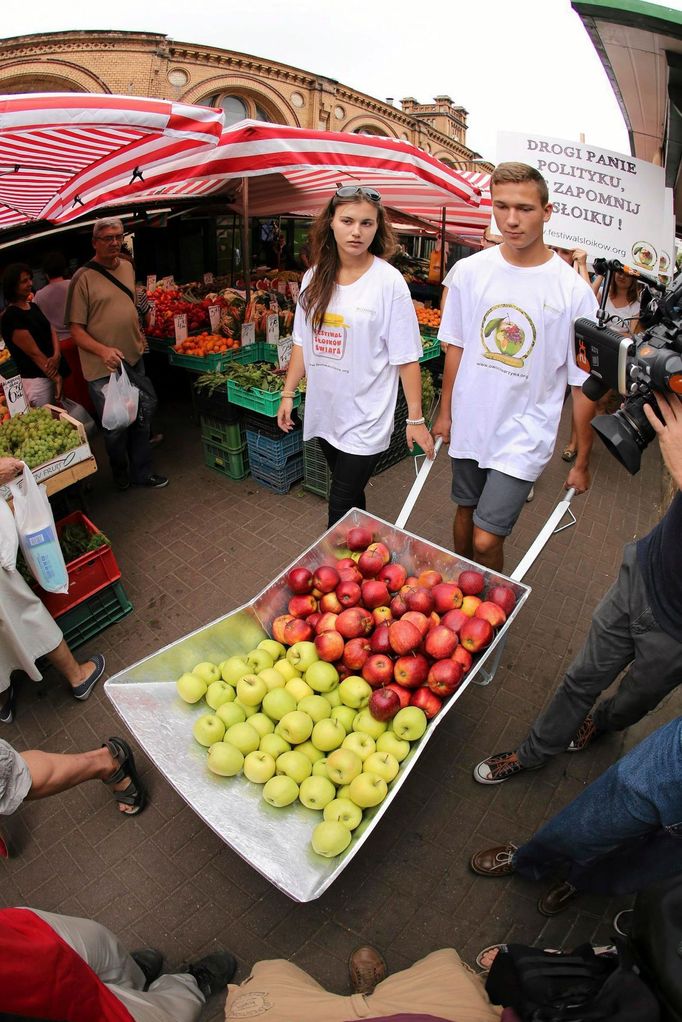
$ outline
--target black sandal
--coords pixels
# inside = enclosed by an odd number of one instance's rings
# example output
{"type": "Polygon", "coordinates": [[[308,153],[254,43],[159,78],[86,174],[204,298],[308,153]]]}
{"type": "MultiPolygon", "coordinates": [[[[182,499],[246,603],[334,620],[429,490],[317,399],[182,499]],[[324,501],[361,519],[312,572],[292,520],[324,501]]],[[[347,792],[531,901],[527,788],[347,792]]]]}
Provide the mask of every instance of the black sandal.
{"type": "Polygon", "coordinates": [[[103,780],[106,785],[114,785],[128,778],[130,782],[125,789],[113,792],[116,801],[124,805],[134,807],[130,812],[122,811],[122,815],[129,816],[135,816],[145,807],[147,799],[145,790],[136,771],[133,753],[126,740],[113,736],[102,745],[108,749],[113,759],[119,764],[119,768],[113,775],[103,780]]]}

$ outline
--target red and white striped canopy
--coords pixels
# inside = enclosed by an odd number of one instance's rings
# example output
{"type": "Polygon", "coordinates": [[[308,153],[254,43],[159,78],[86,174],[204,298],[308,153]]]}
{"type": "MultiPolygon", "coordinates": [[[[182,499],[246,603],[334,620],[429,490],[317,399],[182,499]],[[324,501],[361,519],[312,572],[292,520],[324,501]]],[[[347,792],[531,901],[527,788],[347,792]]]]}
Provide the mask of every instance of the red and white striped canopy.
{"type": "Polygon", "coordinates": [[[385,205],[434,220],[444,205],[450,212],[476,213],[480,201],[480,191],[477,185],[417,147],[405,141],[386,137],[311,130],[253,121],[242,121],[223,132],[220,143],[212,150],[145,173],[146,187],[136,188],[130,198],[135,203],[214,196],[225,198],[226,206],[241,210],[239,195],[242,179],[249,178],[249,214],[257,216],[292,214],[310,215],[317,212],[340,185],[354,183],[374,187],[380,192],[385,205]]]}
{"type": "Polygon", "coordinates": [[[122,197],[131,186],[143,187],[146,174],[172,160],[197,154],[217,144],[223,127],[221,110],[184,105],[157,99],[98,94],[36,94],[0,96],[0,229],[40,220],[66,222],[122,197]]]}

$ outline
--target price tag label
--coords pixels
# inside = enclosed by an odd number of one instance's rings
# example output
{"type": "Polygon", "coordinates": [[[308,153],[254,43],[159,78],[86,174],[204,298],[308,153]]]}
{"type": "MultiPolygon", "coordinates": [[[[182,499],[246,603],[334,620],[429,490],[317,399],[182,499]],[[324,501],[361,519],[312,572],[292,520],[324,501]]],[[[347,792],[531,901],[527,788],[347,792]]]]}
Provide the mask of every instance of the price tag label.
{"type": "Polygon", "coordinates": [[[156,320],[156,311],[157,307],[155,301],[149,301],[149,309],[148,328],[151,332],[155,326],[156,320]]]}
{"type": "Polygon", "coordinates": [[[288,285],[290,295],[293,301],[297,302],[299,297],[300,289],[298,282],[292,281],[288,285]]]}
{"type": "Polygon", "coordinates": [[[241,329],[241,343],[242,347],[254,344],[255,342],[255,322],[250,322],[248,323],[243,323],[241,329]]]}
{"type": "Polygon", "coordinates": [[[174,275],[170,275],[162,278],[161,283],[164,287],[169,289],[175,286],[174,275]]]}
{"type": "Polygon", "coordinates": [[[214,274],[211,272],[207,272],[203,274],[203,281],[206,285],[214,283],[214,274]]]}
{"type": "Polygon", "coordinates": [[[157,283],[157,275],[148,275],[147,278],[146,287],[148,292],[152,292],[156,289],[157,283]]]}
{"type": "Polygon", "coordinates": [[[273,293],[269,300],[269,305],[271,312],[276,313],[279,311],[279,305],[276,297],[273,293]]]}
{"type": "Polygon", "coordinates": [[[4,381],[2,385],[6,400],[10,416],[13,417],[22,414],[28,410],[28,403],[25,397],[21,376],[18,375],[4,381]]]}
{"type": "Polygon", "coordinates": [[[174,325],[176,346],[186,339],[188,335],[187,320],[187,315],[183,313],[174,316],[174,325]]]}
{"type": "Polygon", "coordinates": [[[266,318],[266,343],[275,344],[279,341],[279,316],[275,313],[271,313],[266,318]]]}
{"type": "Polygon", "coordinates": [[[287,282],[282,280],[278,281],[277,289],[280,294],[286,295],[287,289],[287,282]]]}
{"type": "Polygon", "coordinates": [[[279,369],[285,369],[288,367],[290,361],[293,345],[293,340],[291,336],[278,340],[277,345],[278,359],[279,369]]]}
{"type": "Polygon", "coordinates": [[[220,306],[212,305],[207,308],[208,310],[211,332],[213,333],[217,333],[219,329],[221,320],[221,310],[220,306]]]}

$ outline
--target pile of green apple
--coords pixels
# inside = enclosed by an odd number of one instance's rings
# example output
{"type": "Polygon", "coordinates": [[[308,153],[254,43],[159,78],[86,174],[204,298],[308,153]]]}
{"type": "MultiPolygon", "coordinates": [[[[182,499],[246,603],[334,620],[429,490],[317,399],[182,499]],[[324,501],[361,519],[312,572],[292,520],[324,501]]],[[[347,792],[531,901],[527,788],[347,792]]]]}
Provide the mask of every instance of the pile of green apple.
{"type": "Polygon", "coordinates": [[[319,856],[334,857],[348,848],[353,830],[361,823],[363,810],[382,803],[413,742],[421,738],[427,727],[427,715],[417,706],[405,706],[389,721],[376,720],[368,708],[373,687],[359,675],[340,678],[335,665],[319,658],[314,641],[297,641],[289,649],[274,639],[263,639],[256,648],[243,656],[232,656],[218,664],[203,661],[177,680],[177,692],[187,703],[198,704],[203,698],[210,709],[195,720],[192,731],[195,741],[208,749],[207,768],[219,776],[232,777],[242,772],[249,781],[262,786],[262,796],[271,806],[286,807],[298,800],[307,808],[323,812],[323,819],[313,830],[312,847],[319,856]]]}

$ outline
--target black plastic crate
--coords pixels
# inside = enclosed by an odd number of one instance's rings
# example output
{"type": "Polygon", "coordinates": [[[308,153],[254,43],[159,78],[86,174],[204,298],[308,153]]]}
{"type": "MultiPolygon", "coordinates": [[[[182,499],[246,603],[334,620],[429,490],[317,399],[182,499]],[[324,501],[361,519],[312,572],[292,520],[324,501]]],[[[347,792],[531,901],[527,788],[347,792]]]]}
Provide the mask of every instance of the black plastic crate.
{"type": "Polygon", "coordinates": [[[199,388],[195,385],[192,389],[193,405],[197,416],[210,416],[220,420],[228,425],[240,422],[242,417],[242,409],[228,400],[226,389],[224,385],[210,393],[204,388],[199,388]]]}
{"type": "MultiPolygon", "coordinates": [[[[250,410],[243,410],[242,422],[246,430],[261,434],[275,440],[278,440],[287,435],[278,427],[276,418],[269,417],[250,410]]],[[[297,428],[301,421],[298,415],[298,410],[294,408],[291,418],[297,428]]]]}

